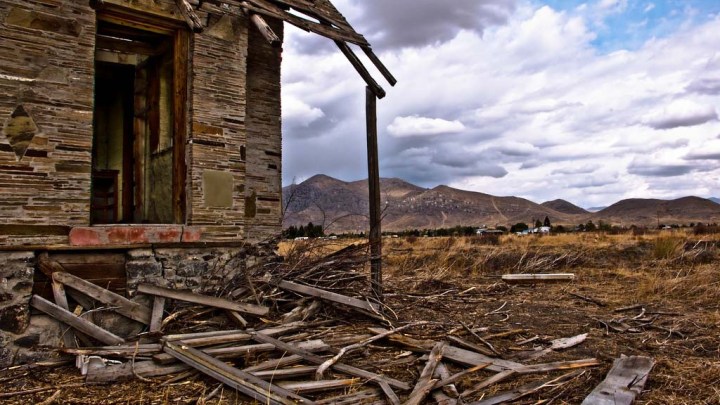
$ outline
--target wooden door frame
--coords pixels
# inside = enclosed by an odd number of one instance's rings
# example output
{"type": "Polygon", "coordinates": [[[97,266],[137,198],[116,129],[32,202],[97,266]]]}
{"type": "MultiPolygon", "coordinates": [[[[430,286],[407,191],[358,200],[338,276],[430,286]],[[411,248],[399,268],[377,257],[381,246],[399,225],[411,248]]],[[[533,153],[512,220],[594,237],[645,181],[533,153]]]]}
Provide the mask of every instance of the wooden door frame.
{"type": "Polygon", "coordinates": [[[190,69],[189,58],[191,36],[184,21],[179,21],[143,13],[139,11],[120,7],[110,6],[97,11],[97,20],[111,23],[160,34],[167,35],[171,41],[173,48],[173,169],[172,177],[173,181],[172,189],[173,201],[173,224],[185,224],[187,220],[187,204],[186,183],[188,166],[186,160],[186,142],[188,138],[188,104],[190,87],[189,82],[189,75],[190,69]]]}

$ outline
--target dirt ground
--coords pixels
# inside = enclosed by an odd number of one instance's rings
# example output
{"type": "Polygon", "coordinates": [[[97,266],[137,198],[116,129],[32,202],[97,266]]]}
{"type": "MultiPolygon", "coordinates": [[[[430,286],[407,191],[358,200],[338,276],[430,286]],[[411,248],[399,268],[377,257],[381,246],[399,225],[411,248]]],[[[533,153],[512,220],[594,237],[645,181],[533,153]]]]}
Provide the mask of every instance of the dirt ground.
{"type": "MultiPolygon", "coordinates": [[[[409,238],[387,239],[384,245],[385,303],[398,319],[396,325],[421,320],[432,323],[406,331],[406,335],[417,339],[441,341],[463,329],[463,324],[478,332],[505,359],[518,359],[556,339],[587,333],[588,337],[581,345],[550,353],[535,362],[597,358],[602,366],[586,369],[567,384],[522,398],[517,404],[578,404],[601,382],[615,359],[623,355],[652,356],[657,361],[636,404],[720,404],[720,236],[683,233],[650,235],[612,235],[590,234],[529,237],[504,236],[498,240],[478,238],[409,238]],[[574,282],[521,286],[505,284],[499,277],[507,273],[558,273],[575,273],[574,282]]],[[[169,377],[96,386],[81,385],[82,378],[74,367],[65,367],[4,370],[0,376],[0,392],[13,392],[45,386],[46,391],[3,399],[7,403],[40,403],[59,391],[54,403],[93,404],[253,403],[226,389],[207,402],[203,398],[219,384],[215,380],[196,375],[168,384],[169,377]]],[[[416,380],[423,362],[401,347],[383,343],[345,357],[342,361],[409,382],[416,380]]],[[[324,338],[368,333],[367,326],[376,326],[378,322],[326,306],[317,317],[340,320],[338,324],[316,333],[324,338]]],[[[549,375],[527,375],[489,387],[471,398],[476,400],[549,375]]],[[[461,391],[493,375],[482,370],[456,383],[461,391]]],[[[462,371],[463,367],[448,362],[451,373],[462,371]]],[[[284,245],[281,254],[298,247],[284,245]]]]}

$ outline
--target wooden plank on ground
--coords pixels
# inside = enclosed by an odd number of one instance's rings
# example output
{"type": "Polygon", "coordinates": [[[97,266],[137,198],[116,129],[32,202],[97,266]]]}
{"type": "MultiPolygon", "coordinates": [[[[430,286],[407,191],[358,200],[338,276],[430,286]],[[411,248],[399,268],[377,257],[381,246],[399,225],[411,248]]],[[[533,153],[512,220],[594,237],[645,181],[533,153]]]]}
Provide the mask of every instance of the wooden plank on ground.
{"type": "Polygon", "coordinates": [[[505,283],[512,284],[528,284],[541,283],[564,282],[569,282],[575,280],[575,275],[571,273],[559,273],[557,274],[508,274],[502,275],[502,279],[505,283]]]}
{"type": "MultiPolygon", "coordinates": [[[[454,362],[472,367],[489,363],[488,370],[498,372],[510,369],[515,369],[525,367],[523,364],[487,356],[476,352],[449,345],[443,350],[443,357],[454,362]]],[[[424,341],[420,341],[398,334],[394,334],[387,337],[392,341],[402,344],[412,350],[421,351],[425,352],[429,351],[428,343],[424,341]]],[[[379,334],[387,331],[387,329],[374,327],[368,328],[371,332],[379,334]]]]}
{"type": "Polygon", "coordinates": [[[52,274],[53,280],[82,293],[91,298],[104,304],[114,307],[114,311],[129,318],[142,323],[146,325],[150,324],[151,316],[151,310],[143,305],[129,300],[117,294],[65,272],[56,272],[52,274]]]}
{"type": "Polygon", "coordinates": [[[529,383],[508,391],[503,392],[476,402],[469,403],[469,405],[493,405],[510,402],[529,395],[547,387],[556,387],[568,382],[582,373],[583,372],[574,371],[555,378],[546,379],[529,383]]]}
{"type": "Polygon", "coordinates": [[[635,400],[636,396],[640,394],[655,363],[653,359],[649,357],[639,356],[624,356],[615,360],[611,369],[606,377],[581,404],[586,405],[607,405],[611,404],[622,405],[626,405],[630,404],[635,400]]]}
{"type": "Polygon", "coordinates": [[[378,313],[379,309],[378,305],[369,303],[355,298],[349,297],[320,289],[282,280],[276,285],[283,289],[301,294],[315,297],[338,303],[374,313],[378,313]]]}
{"type": "Polygon", "coordinates": [[[114,345],[125,343],[123,339],[72,313],[34,294],[31,300],[31,306],[74,328],[83,333],[105,344],[114,345]]]}
{"type": "Polygon", "coordinates": [[[437,342],[429,354],[429,358],[416,384],[404,405],[418,405],[422,403],[425,398],[433,388],[437,380],[432,378],[436,368],[443,356],[443,351],[446,346],[446,342],[437,342]]]}
{"type": "Polygon", "coordinates": [[[137,291],[140,293],[158,296],[188,302],[224,309],[256,315],[263,316],[268,314],[270,308],[254,305],[234,302],[223,298],[207,296],[186,291],[175,290],[146,284],[140,284],[137,291]]]}
{"type": "MultiPolygon", "coordinates": [[[[270,352],[275,350],[275,346],[267,342],[262,344],[257,344],[238,346],[210,348],[201,349],[203,352],[219,359],[227,359],[261,353],[270,352]]],[[[308,351],[324,351],[330,348],[326,343],[318,339],[316,340],[311,340],[298,343],[298,347],[308,351]]],[[[161,353],[153,356],[153,360],[157,363],[162,364],[168,364],[175,360],[173,357],[166,353],[161,353]]],[[[185,345],[190,347],[190,345],[185,345]]]]}
{"type": "MultiPolygon", "coordinates": [[[[61,283],[53,282],[51,283],[54,299],[56,304],[61,308],[69,311],[69,306],[66,295],[64,287],[61,283]]],[[[69,348],[77,347],[75,340],[75,336],[74,332],[71,327],[66,329],[68,330],[64,330],[62,335],[63,339],[64,347],[69,348]]]]}
{"type": "Polygon", "coordinates": [[[153,300],[153,305],[150,322],[149,331],[153,333],[160,332],[162,327],[162,322],[164,317],[165,297],[155,296],[153,300]]]}
{"type": "MultiPolygon", "coordinates": [[[[341,363],[332,364],[332,368],[337,371],[358,377],[365,378],[371,381],[384,381],[391,386],[403,390],[410,390],[411,386],[401,381],[364,370],[341,363]]],[[[324,363],[325,359],[319,356],[313,354],[294,345],[283,342],[263,334],[257,333],[253,335],[253,339],[262,343],[269,343],[275,346],[277,349],[301,356],[307,361],[319,365],[324,363]]]]}
{"type": "Polygon", "coordinates": [[[86,377],[86,382],[91,383],[110,382],[114,382],[133,379],[137,376],[145,377],[146,378],[163,376],[178,373],[189,369],[190,367],[184,364],[177,364],[166,366],[158,365],[151,361],[142,361],[133,363],[129,362],[97,368],[89,368],[86,377]]]}
{"type": "Polygon", "coordinates": [[[67,348],[59,350],[63,353],[74,355],[123,357],[142,356],[146,356],[158,353],[162,350],[162,346],[158,344],[149,343],[151,344],[135,344],[120,346],[89,347],[77,348],[67,348]]]}
{"type": "Polygon", "coordinates": [[[277,385],[283,388],[296,393],[312,393],[344,388],[349,389],[361,383],[359,378],[354,378],[352,379],[332,380],[310,381],[279,382],[277,385]]]}
{"type": "Polygon", "coordinates": [[[313,404],[313,402],[281,387],[274,385],[241,370],[237,369],[198,350],[184,345],[180,342],[167,342],[163,350],[182,362],[244,394],[264,404],[275,405],[294,405],[298,402],[305,404],[313,404]]]}
{"type": "Polygon", "coordinates": [[[313,374],[318,367],[312,366],[297,366],[299,367],[294,367],[278,369],[274,369],[259,371],[254,371],[249,373],[260,378],[267,380],[271,380],[275,381],[283,379],[291,378],[308,376],[313,374]]]}

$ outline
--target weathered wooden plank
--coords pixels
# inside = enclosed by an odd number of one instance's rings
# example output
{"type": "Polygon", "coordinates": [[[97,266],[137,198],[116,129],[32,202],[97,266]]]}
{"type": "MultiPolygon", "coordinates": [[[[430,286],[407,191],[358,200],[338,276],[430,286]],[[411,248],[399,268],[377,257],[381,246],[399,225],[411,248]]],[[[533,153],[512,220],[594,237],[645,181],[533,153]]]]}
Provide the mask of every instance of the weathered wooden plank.
{"type": "Polygon", "coordinates": [[[316,405],[347,405],[366,404],[373,403],[373,401],[378,400],[381,393],[379,389],[368,389],[360,391],[323,399],[316,401],[316,405]]]}
{"type": "Polygon", "coordinates": [[[485,388],[500,382],[517,374],[512,370],[505,370],[494,375],[479,383],[472,387],[467,389],[461,393],[460,398],[466,398],[485,388]]]}
{"type": "Polygon", "coordinates": [[[395,86],[397,84],[397,80],[388,69],[377,56],[374,52],[370,46],[360,46],[366,55],[388,82],[391,86],[395,86]]]}
{"type": "Polygon", "coordinates": [[[544,363],[524,366],[513,369],[519,374],[541,373],[558,370],[563,370],[596,366],[601,364],[597,359],[589,358],[590,359],[585,359],[569,361],[561,361],[548,363],[544,363]]]}
{"type": "Polygon", "coordinates": [[[52,274],[53,281],[61,283],[75,290],[80,292],[93,299],[107,305],[114,307],[114,311],[129,318],[147,325],[150,323],[152,310],[138,303],[129,300],[119,295],[70,274],[62,272],[56,272],[52,274]]]}
{"type": "MultiPolygon", "coordinates": [[[[254,354],[275,351],[275,346],[268,343],[259,344],[202,349],[203,352],[217,358],[222,359],[232,358],[254,354]]],[[[308,351],[323,351],[329,349],[329,346],[321,340],[312,340],[301,342],[296,346],[308,351]]],[[[168,364],[173,361],[173,357],[166,353],[161,353],[153,356],[153,360],[157,363],[162,364],[168,364]]],[[[189,344],[185,346],[191,347],[189,344]]]]}
{"type": "Polygon", "coordinates": [[[390,385],[383,381],[378,381],[377,383],[380,387],[388,401],[389,401],[391,405],[400,405],[401,403],[399,398],[396,393],[392,390],[392,386],[391,388],[390,385]]]}
{"type": "MultiPolygon", "coordinates": [[[[474,366],[490,364],[486,369],[498,372],[510,369],[516,369],[525,367],[523,364],[506,360],[491,357],[478,353],[449,345],[443,350],[443,357],[457,363],[469,366],[474,366]]],[[[427,342],[420,341],[406,337],[400,334],[394,334],[389,336],[390,340],[400,343],[412,350],[427,352],[429,349],[427,342]]],[[[374,333],[382,333],[387,331],[387,329],[381,328],[367,328],[374,333]]]]}
{"type": "Polygon", "coordinates": [[[146,377],[146,378],[155,377],[178,373],[189,369],[190,367],[184,364],[177,364],[166,366],[158,365],[151,361],[134,362],[130,362],[98,368],[89,368],[86,377],[86,382],[90,383],[109,382],[116,382],[133,379],[137,376],[146,377]]]}
{"type": "MultiPolygon", "coordinates": [[[[404,382],[341,363],[332,364],[332,369],[354,376],[368,379],[371,381],[383,381],[396,388],[403,390],[409,390],[410,386],[404,382]]],[[[318,365],[324,363],[324,359],[298,347],[300,345],[294,345],[283,342],[266,335],[257,333],[253,335],[253,339],[262,343],[270,343],[278,349],[303,357],[305,360],[318,365]]]]}
{"type": "Polygon", "coordinates": [[[581,404],[585,405],[629,405],[635,400],[636,396],[640,394],[655,363],[652,358],[641,356],[624,356],[615,360],[612,367],[606,377],[581,404]]]}
{"type": "Polygon", "coordinates": [[[374,313],[379,312],[379,308],[376,304],[372,304],[355,298],[349,297],[320,289],[282,280],[276,285],[283,289],[295,292],[303,295],[307,295],[338,303],[374,313]]]}
{"type": "Polygon", "coordinates": [[[76,329],[85,334],[106,344],[115,345],[126,342],[121,338],[103,329],[84,319],[79,317],[68,311],[34,294],[31,300],[31,305],[35,308],[76,329]]]}
{"type": "Polygon", "coordinates": [[[195,12],[191,4],[186,0],[176,0],[176,3],[181,14],[185,20],[191,30],[195,32],[202,32],[204,27],[200,19],[195,12]]]}
{"type": "Polygon", "coordinates": [[[371,91],[379,100],[386,96],[386,92],[377,82],[368,71],[357,56],[352,50],[347,43],[337,40],[335,42],[338,47],[365,82],[371,91]]]}
{"type": "Polygon", "coordinates": [[[267,360],[263,362],[257,364],[243,369],[243,371],[253,373],[257,371],[273,370],[282,367],[297,364],[303,361],[303,357],[296,355],[290,355],[275,359],[267,360]]]}
{"type": "MultiPolygon", "coordinates": [[[[274,369],[259,371],[254,371],[249,373],[260,378],[268,380],[277,381],[283,379],[307,376],[312,375],[315,371],[317,367],[313,366],[298,366],[300,367],[295,367],[280,369],[274,369]]],[[[247,371],[244,368],[243,371],[247,371]]]]}
{"type": "Polygon", "coordinates": [[[449,340],[458,345],[467,349],[480,353],[484,355],[491,356],[496,355],[490,351],[490,350],[467,341],[463,339],[456,336],[448,336],[449,340]]]}
{"type": "Polygon", "coordinates": [[[230,319],[238,323],[244,327],[246,327],[248,323],[238,312],[234,311],[226,311],[230,319]]]}
{"type": "Polygon", "coordinates": [[[526,384],[509,391],[503,392],[488,398],[475,402],[470,403],[470,405],[493,405],[510,402],[531,394],[547,387],[555,387],[571,380],[580,374],[578,371],[574,371],[555,378],[546,379],[526,384]]]}
{"type": "MultiPolygon", "coordinates": [[[[69,311],[69,306],[65,292],[64,286],[61,283],[53,282],[51,283],[54,299],[56,304],[61,308],[69,311]]],[[[63,342],[65,348],[70,348],[77,347],[75,340],[75,336],[73,330],[69,328],[63,332],[63,342]]]]}
{"type": "Polygon", "coordinates": [[[355,378],[353,379],[331,380],[311,381],[289,382],[279,382],[277,385],[283,388],[296,393],[312,393],[344,388],[351,388],[360,383],[360,379],[355,378]]]}
{"type": "Polygon", "coordinates": [[[429,354],[429,358],[416,384],[404,405],[419,405],[432,390],[437,380],[433,379],[433,375],[437,366],[442,358],[444,350],[447,344],[444,342],[437,342],[429,354]]]}
{"type": "Polygon", "coordinates": [[[254,305],[237,303],[223,298],[201,295],[186,291],[174,290],[147,284],[140,284],[137,291],[140,293],[152,295],[204,305],[229,310],[263,316],[269,312],[269,308],[254,305]]]}
{"type": "Polygon", "coordinates": [[[273,48],[277,48],[282,45],[282,41],[279,36],[275,33],[269,25],[261,15],[252,12],[250,19],[262,35],[268,42],[273,48]]]}
{"type": "Polygon", "coordinates": [[[158,353],[162,350],[162,346],[159,344],[140,344],[138,345],[110,346],[98,347],[68,348],[62,349],[61,352],[63,353],[75,355],[84,355],[88,356],[93,355],[98,356],[131,357],[135,355],[142,356],[152,355],[158,353]]]}
{"type": "MultiPolygon", "coordinates": [[[[431,391],[431,395],[438,405],[457,405],[459,396],[459,392],[454,384],[454,380],[444,363],[440,362],[437,366],[433,377],[438,380],[431,391]]],[[[468,375],[461,372],[455,375],[461,374],[468,375]]],[[[462,377],[459,375],[458,379],[462,377]]]]}
{"type": "Polygon", "coordinates": [[[313,402],[292,392],[272,384],[243,371],[230,366],[198,350],[188,346],[184,346],[181,342],[167,342],[165,346],[164,351],[182,362],[262,403],[274,405],[292,405],[298,402],[306,404],[313,404],[313,402]]]}
{"type": "Polygon", "coordinates": [[[502,275],[502,280],[509,284],[531,284],[536,283],[559,282],[569,282],[575,280],[575,275],[570,273],[560,273],[556,274],[508,274],[502,275]]]}
{"type": "Polygon", "coordinates": [[[155,296],[153,300],[153,305],[150,322],[149,331],[153,333],[161,331],[163,318],[164,317],[165,297],[155,296]]]}

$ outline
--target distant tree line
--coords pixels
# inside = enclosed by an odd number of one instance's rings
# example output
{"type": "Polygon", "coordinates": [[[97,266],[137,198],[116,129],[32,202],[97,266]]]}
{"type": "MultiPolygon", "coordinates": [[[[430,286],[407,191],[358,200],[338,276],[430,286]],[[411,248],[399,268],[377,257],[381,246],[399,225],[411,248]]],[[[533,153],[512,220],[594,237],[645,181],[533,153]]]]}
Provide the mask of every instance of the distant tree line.
{"type": "Polygon", "coordinates": [[[283,231],[283,237],[289,239],[294,239],[300,237],[307,237],[312,238],[325,236],[325,234],[322,225],[314,225],[311,221],[305,226],[301,225],[300,227],[291,226],[283,231]]]}
{"type": "MultiPolygon", "coordinates": [[[[585,232],[600,232],[612,234],[618,234],[630,232],[637,235],[652,232],[655,227],[651,228],[633,225],[629,226],[614,226],[602,220],[596,223],[591,220],[574,226],[552,225],[550,220],[547,216],[544,221],[536,220],[530,222],[537,228],[543,226],[551,228],[552,233],[585,232]]],[[[384,231],[383,236],[414,237],[419,237],[423,236],[432,237],[467,236],[476,235],[478,229],[484,229],[478,226],[457,226],[448,228],[435,228],[413,229],[401,231],[384,231]]],[[[325,236],[322,226],[310,222],[306,225],[298,227],[294,226],[289,227],[283,232],[283,236],[288,239],[293,239],[299,237],[307,237],[312,238],[325,236]]],[[[720,228],[717,223],[691,223],[689,224],[676,224],[670,225],[660,224],[657,229],[665,229],[669,227],[674,229],[683,228],[693,228],[694,233],[698,235],[707,234],[720,234],[720,228]]],[[[508,227],[497,225],[494,229],[501,232],[520,233],[530,229],[530,224],[519,222],[508,227]]],[[[336,235],[340,237],[365,237],[365,232],[358,233],[348,233],[336,235]]]]}

